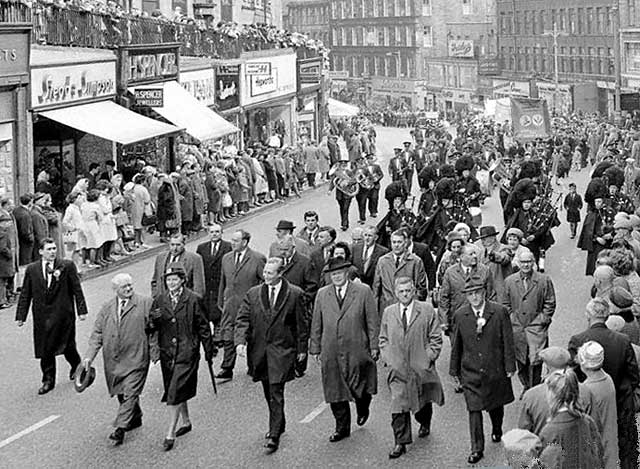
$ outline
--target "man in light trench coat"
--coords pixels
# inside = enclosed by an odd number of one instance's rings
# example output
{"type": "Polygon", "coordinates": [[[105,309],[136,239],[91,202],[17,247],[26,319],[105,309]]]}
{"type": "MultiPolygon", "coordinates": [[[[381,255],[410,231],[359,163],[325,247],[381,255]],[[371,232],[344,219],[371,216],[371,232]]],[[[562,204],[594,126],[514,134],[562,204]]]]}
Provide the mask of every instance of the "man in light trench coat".
{"type": "Polygon", "coordinates": [[[139,403],[139,397],[145,385],[151,358],[156,362],[160,356],[155,335],[149,335],[149,318],[152,302],[151,298],[144,297],[134,293],[132,277],[124,272],[114,276],[111,282],[116,295],[103,304],[96,318],[83,363],[84,368],[88,371],[98,352],[102,347],[105,378],[110,396],[117,396],[120,406],[114,423],[115,431],[108,437],[117,445],[123,444],[125,433],[142,425],[142,413],[139,403]]]}
{"type": "Polygon", "coordinates": [[[389,368],[387,381],[391,395],[392,426],[395,439],[395,446],[388,456],[394,460],[406,452],[406,445],[412,442],[410,411],[414,413],[415,417],[420,425],[418,436],[422,438],[429,436],[434,402],[441,407],[444,403],[444,392],[437,372],[435,363],[440,354],[443,341],[441,329],[437,314],[431,306],[415,299],[416,293],[414,282],[410,277],[400,277],[395,280],[395,295],[398,301],[384,310],[380,327],[379,343],[382,363],[389,368]]]}
{"type": "Polygon", "coordinates": [[[310,335],[309,354],[321,362],[321,371],[325,401],[329,403],[336,421],[336,429],[329,439],[333,443],[350,436],[351,420],[349,401],[355,400],[357,412],[357,423],[360,427],[365,424],[369,416],[369,408],[372,397],[377,391],[377,377],[376,362],[379,356],[379,321],[374,298],[370,288],[366,285],[348,280],[348,273],[351,263],[341,258],[331,258],[324,270],[330,274],[332,284],[321,288],[316,296],[310,335]]]}

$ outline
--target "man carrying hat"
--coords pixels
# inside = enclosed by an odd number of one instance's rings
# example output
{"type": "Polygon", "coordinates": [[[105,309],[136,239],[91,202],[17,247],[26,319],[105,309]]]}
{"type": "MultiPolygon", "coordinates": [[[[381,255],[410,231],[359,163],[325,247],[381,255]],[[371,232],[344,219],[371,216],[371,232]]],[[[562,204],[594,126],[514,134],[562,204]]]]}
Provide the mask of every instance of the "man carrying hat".
{"type": "MultiPolygon", "coordinates": [[[[276,240],[270,245],[269,252],[269,257],[274,257],[279,255],[279,241],[288,236],[292,236],[296,227],[292,221],[286,220],[280,220],[276,227],[276,240]]],[[[294,237],[295,247],[296,252],[308,258],[311,254],[311,248],[308,242],[299,237],[294,237]]]]}
{"type": "Polygon", "coordinates": [[[453,316],[452,347],[449,373],[462,385],[468,411],[471,441],[471,453],[468,458],[468,463],[475,464],[483,458],[484,446],[484,437],[482,419],[482,411],[488,411],[492,425],[491,440],[498,443],[502,436],[502,426],[504,414],[504,405],[514,401],[514,397],[510,379],[515,372],[515,362],[513,336],[507,310],[497,303],[485,300],[486,292],[485,283],[482,278],[472,276],[467,281],[463,291],[467,298],[467,303],[455,311],[453,316]]]}
{"type": "Polygon", "coordinates": [[[123,444],[125,433],[142,425],[142,413],[139,403],[139,397],[144,387],[151,359],[158,361],[157,346],[157,337],[150,335],[150,313],[152,300],[134,293],[133,280],[129,274],[121,273],[114,276],[111,281],[115,296],[103,304],[96,318],[83,361],[84,369],[88,371],[98,352],[102,347],[105,377],[109,394],[117,397],[120,404],[114,425],[115,431],[108,437],[117,445],[123,444]]]}
{"type": "Polygon", "coordinates": [[[352,263],[340,258],[331,258],[324,270],[329,273],[331,284],[320,289],[316,296],[310,335],[309,354],[321,363],[322,379],[325,401],[329,403],[336,422],[335,432],[328,438],[332,442],[337,442],[349,436],[351,429],[351,419],[349,401],[355,400],[357,412],[357,423],[360,427],[365,424],[369,416],[369,408],[372,397],[377,391],[377,377],[376,362],[379,356],[379,320],[374,298],[370,288],[366,285],[349,281],[347,276],[352,263]]]}

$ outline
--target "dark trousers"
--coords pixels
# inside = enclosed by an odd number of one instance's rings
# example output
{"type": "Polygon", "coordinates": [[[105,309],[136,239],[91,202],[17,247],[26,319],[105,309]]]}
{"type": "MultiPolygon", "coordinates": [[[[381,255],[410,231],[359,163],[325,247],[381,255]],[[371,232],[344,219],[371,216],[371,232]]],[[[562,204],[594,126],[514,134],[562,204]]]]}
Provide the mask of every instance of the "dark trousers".
{"type": "Polygon", "coordinates": [[[370,191],[369,189],[365,189],[361,187],[359,191],[356,196],[357,206],[358,204],[359,218],[360,221],[366,221],[366,213],[367,203],[370,191]]]}
{"type": "Polygon", "coordinates": [[[236,351],[235,346],[233,341],[222,341],[223,345],[224,352],[223,356],[223,360],[220,367],[224,370],[229,370],[233,371],[236,361],[236,351]]]}
{"type": "Polygon", "coordinates": [[[375,187],[368,191],[368,203],[369,211],[371,216],[377,216],[378,210],[379,193],[380,189],[379,187],[375,187]]]}
{"type": "MultiPolygon", "coordinates": [[[[395,444],[408,444],[412,443],[411,416],[409,412],[393,413],[391,425],[394,433],[395,444]]],[[[431,421],[433,413],[433,407],[432,403],[427,403],[424,407],[414,414],[416,421],[430,430],[431,421]]]]}
{"type": "MultiPolygon", "coordinates": [[[[40,358],[40,364],[43,375],[42,382],[54,385],[56,380],[56,358],[55,354],[50,356],[45,356],[40,358]]],[[[71,339],[67,345],[63,353],[65,358],[70,365],[72,370],[75,370],[80,363],[81,359],[77,351],[75,339],[71,339]]]]}
{"type": "MultiPolygon", "coordinates": [[[[350,434],[351,424],[351,415],[349,401],[332,402],[330,405],[332,412],[336,421],[336,432],[342,434],[346,435],[350,434]]],[[[363,393],[362,398],[355,398],[356,411],[358,416],[364,415],[368,414],[372,396],[367,393],[363,393]]]]}
{"type": "Polygon", "coordinates": [[[340,193],[338,196],[337,200],[339,207],[341,222],[341,227],[345,228],[349,228],[349,211],[352,199],[352,197],[348,197],[340,193]]]}
{"type": "Polygon", "coordinates": [[[541,373],[542,375],[542,364],[532,365],[530,363],[528,359],[527,362],[523,363],[517,360],[518,376],[520,381],[526,390],[542,382],[541,373]]]}
{"type": "Polygon", "coordinates": [[[114,426],[117,428],[127,429],[131,422],[142,418],[142,411],[139,402],[139,395],[131,395],[127,396],[123,394],[118,394],[117,397],[120,404],[114,426]]]}
{"type": "Polygon", "coordinates": [[[570,229],[571,237],[575,237],[576,236],[577,226],[578,224],[575,222],[571,222],[569,223],[570,229]]]}
{"type": "Polygon", "coordinates": [[[278,188],[277,195],[279,197],[283,197],[285,194],[285,183],[284,176],[278,173],[276,175],[278,188]]]}
{"type": "MultiPolygon", "coordinates": [[[[484,441],[483,420],[482,411],[469,411],[469,423],[471,442],[471,452],[480,452],[484,451],[484,441]]],[[[502,426],[504,415],[504,407],[502,406],[488,411],[492,425],[492,434],[494,434],[502,436],[502,426]]]]}
{"type": "Polygon", "coordinates": [[[306,173],[308,183],[309,187],[315,187],[316,183],[315,182],[316,174],[315,172],[313,173],[306,173]]]}
{"type": "Polygon", "coordinates": [[[263,388],[264,396],[267,402],[269,410],[269,433],[272,438],[279,439],[280,435],[285,431],[284,396],[284,389],[285,383],[270,383],[266,381],[261,381],[263,388]]]}

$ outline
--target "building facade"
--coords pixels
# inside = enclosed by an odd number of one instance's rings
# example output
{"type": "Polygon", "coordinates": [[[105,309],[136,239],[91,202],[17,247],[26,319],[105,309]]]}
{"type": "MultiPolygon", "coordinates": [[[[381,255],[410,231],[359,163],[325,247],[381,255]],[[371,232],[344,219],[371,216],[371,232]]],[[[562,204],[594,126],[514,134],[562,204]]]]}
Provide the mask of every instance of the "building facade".
{"type": "Polygon", "coordinates": [[[326,46],[331,44],[329,24],[330,14],[330,4],[329,0],[298,0],[296,1],[288,2],[283,9],[283,26],[286,30],[298,32],[303,32],[313,39],[322,41],[326,46]]]}

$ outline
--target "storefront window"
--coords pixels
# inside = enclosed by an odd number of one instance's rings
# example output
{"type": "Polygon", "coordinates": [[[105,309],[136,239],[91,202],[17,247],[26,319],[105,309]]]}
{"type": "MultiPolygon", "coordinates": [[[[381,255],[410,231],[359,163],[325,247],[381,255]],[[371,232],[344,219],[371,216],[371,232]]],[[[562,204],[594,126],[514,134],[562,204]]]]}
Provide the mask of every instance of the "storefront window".
{"type": "Polygon", "coordinates": [[[626,69],[627,73],[634,72],[640,72],[640,43],[625,43],[625,57],[626,69]]]}

